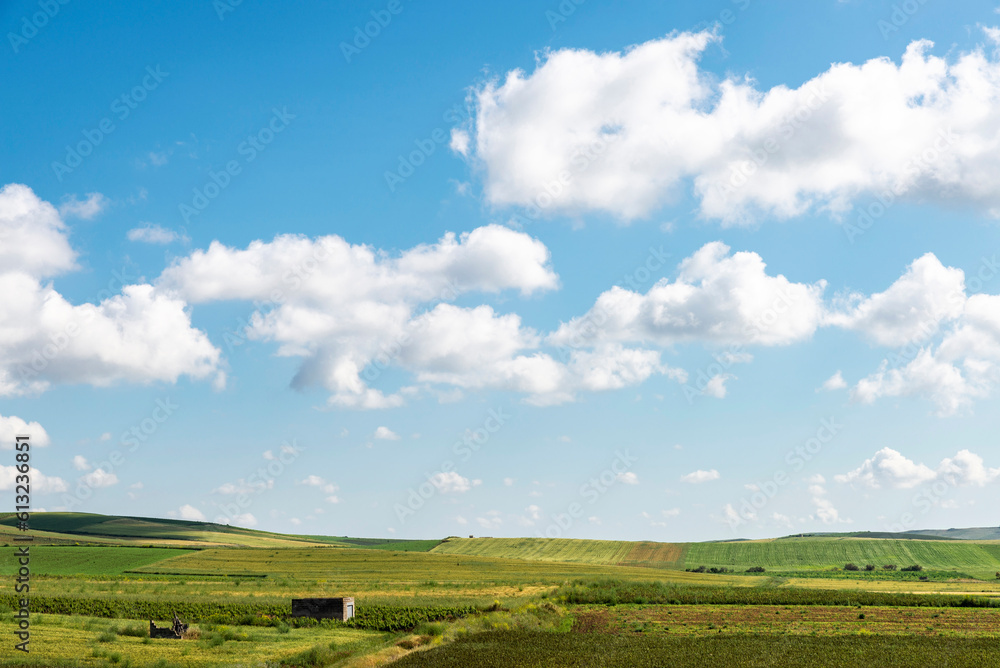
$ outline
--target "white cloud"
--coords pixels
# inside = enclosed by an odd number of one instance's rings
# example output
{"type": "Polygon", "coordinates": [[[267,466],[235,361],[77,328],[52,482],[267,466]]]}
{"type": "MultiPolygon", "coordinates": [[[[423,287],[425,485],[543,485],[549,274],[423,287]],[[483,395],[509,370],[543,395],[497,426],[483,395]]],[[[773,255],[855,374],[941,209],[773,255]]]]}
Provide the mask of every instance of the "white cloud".
{"type": "Polygon", "coordinates": [[[725,384],[727,381],[737,378],[731,374],[717,374],[707,382],[702,390],[702,393],[713,397],[721,399],[725,397],[727,393],[727,388],[725,384]]]}
{"type": "Polygon", "coordinates": [[[971,485],[984,486],[997,481],[1000,476],[1000,468],[987,468],[984,464],[983,458],[967,449],[963,449],[956,454],[954,458],[947,458],[942,461],[937,470],[939,476],[951,484],[958,485],[971,485]]]}
{"type": "Polygon", "coordinates": [[[639,481],[637,475],[633,472],[624,472],[616,476],[616,480],[621,483],[629,485],[638,485],[639,481]]]}
{"type": "Polygon", "coordinates": [[[462,516],[457,516],[455,519],[458,524],[460,525],[464,525],[468,524],[468,520],[462,516]]]}
{"type": "MultiPolygon", "coordinates": [[[[68,486],[62,478],[55,476],[48,476],[32,466],[31,475],[31,490],[37,494],[68,492],[68,486]]],[[[14,465],[8,466],[0,465],[0,491],[14,490],[17,476],[22,475],[14,465]]],[[[36,509],[37,513],[41,511],[36,509]]]]}
{"type": "Polygon", "coordinates": [[[0,415],[0,449],[6,450],[14,449],[17,435],[30,436],[29,443],[31,447],[44,447],[50,445],[51,441],[49,436],[45,429],[36,421],[28,422],[16,416],[6,416],[0,415]]]}
{"type": "Polygon", "coordinates": [[[619,287],[604,292],[587,314],[564,324],[549,339],[555,345],[578,345],[582,342],[601,341],[641,342],[652,341],[665,346],[687,341],[721,344],[785,345],[810,338],[820,324],[823,314],[822,294],[825,287],[825,280],[812,285],[791,282],[782,275],[768,276],[763,258],[752,252],[730,253],[730,248],[721,242],[710,242],[681,263],[676,281],[660,280],[644,295],[619,287]]]}
{"type": "Polygon", "coordinates": [[[79,200],[76,195],[71,196],[64,199],[59,208],[59,214],[64,218],[74,217],[89,220],[94,218],[107,208],[109,201],[103,194],[94,192],[95,193],[88,193],[84,200],[79,200]]]}
{"type": "Polygon", "coordinates": [[[549,251],[542,243],[524,234],[494,224],[458,236],[448,233],[435,244],[416,246],[394,257],[366,246],[351,245],[339,237],[329,236],[313,240],[287,234],[267,243],[258,241],[243,250],[229,248],[217,242],[176,262],[161,275],[160,285],[173,289],[194,303],[236,299],[280,302],[273,310],[255,312],[247,332],[249,338],[279,342],[278,355],[304,359],[292,384],[300,388],[319,384],[331,391],[331,406],[377,408],[402,405],[406,391],[386,394],[367,385],[387,365],[401,363],[436,383],[438,378],[455,380],[468,387],[504,381],[504,369],[516,380],[538,365],[530,358],[503,359],[484,371],[487,380],[476,379],[466,359],[439,346],[422,328],[455,336],[448,328],[462,322],[480,324],[479,338],[472,338],[462,352],[469,355],[490,354],[490,343],[509,346],[500,339],[492,342],[483,339],[493,335],[500,337],[519,321],[516,316],[497,316],[487,307],[466,310],[445,303],[418,317],[418,306],[450,300],[470,291],[494,293],[513,288],[525,295],[558,287],[558,279],[549,266],[549,251]]]}
{"type": "Polygon", "coordinates": [[[719,472],[714,469],[709,470],[697,470],[691,473],[681,476],[680,480],[687,483],[696,484],[702,483],[719,479],[721,477],[719,472]]]}
{"type": "Polygon", "coordinates": [[[470,480],[453,471],[447,472],[438,472],[429,477],[429,481],[442,493],[464,493],[470,490],[475,486],[481,484],[481,480],[470,480]]]}
{"type": "Polygon", "coordinates": [[[294,517],[289,520],[292,525],[296,526],[300,526],[303,522],[298,518],[294,518],[294,517]]]}
{"type": "Polygon", "coordinates": [[[820,389],[827,391],[834,391],[844,389],[848,386],[840,370],[839,370],[829,378],[823,382],[820,389]]]}
{"type": "Polygon", "coordinates": [[[132,229],[127,232],[127,238],[131,241],[144,243],[166,245],[186,238],[175,231],[153,223],[144,223],[141,227],[137,227],[132,229]]]}
{"type": "Polygon", "coordinates": [[[108,441],[112,438],[112,434],[109,432],[103,432],[99,437],[99,441],[104,442],[108,441]]]}
{"type": "Polygon", "coordinates": [[[50,204],[41,200],[26,186],[18,184],[9,184],[0,189],[0,273],[11,274],[24,274],[40,278],[48,277],[74,269],[76,254],[69,245],[66,236],[66,228],[55,208],[50,204]]]}
{"type": "Polygon", "coordinates": [[[546,52],[531,73],[516,70],[475,90],[469,159],[484,175],[485,196],[493,205],[517,205],[561,213],[600,211],[627,220],[648,215],[691,182],[703,216],[737,224],[760,217],[785,218],[821,209],[843,214],[856,200],[892,189],[900,199],[959,201],[1000,215],[1000,164],[996,129],[1000,115],[994,102],[1000,93],[999,56],[978,49],[943,58],[930,55],[930,41],[911,42],[898,64],[884,56],[861,64],[838,63],[795,88],[780,84],[766,90],[739,73],[721,80],[699,69],[698,60],[709,44],[721,41],[717,33],[674,33],[618,52],[597,53],[577,48],[546,52]]]}
{"type": "Polygon", "coordinates": [[[390,429],[384,426],[380,426],[375,430],[374,437],[375,439],[386,440],[399,440],[401,437],[390,429]]]}
{"type": "Polygon", "coordinates": [[[101,468],[98,468],[80,477],[80,480],[87,486],[94,489],[113,486],[119,482],[118,477],[112,472],[107,472],[101,468]]]}
{"type": "Polygon", "coordinates": [[[54,207],[36,197],[28,187],[15,184],[0,189],[0,293],[5,296],[0,302],[0,396],[34,394],[45,390],[53,383],[84,383],[102,387],[118,382],[176,381],[183,374],[194,378],[219,377],[220,353],[202,332],[192,327],[185,303],[148,285],[128,285],[99,303],[73,305],[42,279],[74,269],[75,254],[66,241],[66,229],[54,207]]]}
{"type": "Polygon", "coordinates": [[[455,128],[451,132],[449,146],[453,151],[464,156],[468,155],[469,150],[470,138],[469,133],[463,130],[455,128]]]}
{"type": "Polygon", "coordinates": [[[511,486],[513,485],[515,481],[514,479],[509,477],[505,477],[503,480],[503,484],[506,486],[511,486]]]}
{"type": "Polygon", "coordinates": [[[144,484],[140,481],[132,484],[129,487],[129,489],[139,490],[144,488],[144,484]]]}
{"type": "Polygon", "coordinates": [[[490,511],[486,517],[477,517],[476,521],[482,528],[491,529],[499,528],[503,523],[503,521],[499,515],[498,511],[490,511]]]}
{"type": "Polygon", "coordinates": [[[848,299],[857,302],[849,311],[828,316],[830,321],[844,328],[858,330],[880,345],[896,347],[909,343],[925,341],[937,332],[940,323],[955,319],[962,314],[966,300],[963,270],[945,267],[932,252],[913,261],[904,274],[885,291],[866,297],[854,295],[848,299]]]}
{"type": "Polygon", "coordinates": [[[73,459],[73,465],[74,469],[81,471],[88,471],[92,468],[86,458],[81,455],[76,455],[73,459]]]}
{"type": "Polygon", "coordinates": [[[934,479],[936,476],[935,472],[924,464],[917,464],[894,449],[886,447],[878,451],[872,458],[868,459],[858,468],[848,473],[835,476],[835,481],[843,483],[852,483],[856,482],[872,488],[879,488],[884,485],[895,488],[911,488],[934,479]]]}
{"type": "Polygon", "coordinates": [[[185,504],[179,508],[178,513],[181,519],[199,521],[207,521],[203,513],[195,507],[189,504],[185,504]]]}

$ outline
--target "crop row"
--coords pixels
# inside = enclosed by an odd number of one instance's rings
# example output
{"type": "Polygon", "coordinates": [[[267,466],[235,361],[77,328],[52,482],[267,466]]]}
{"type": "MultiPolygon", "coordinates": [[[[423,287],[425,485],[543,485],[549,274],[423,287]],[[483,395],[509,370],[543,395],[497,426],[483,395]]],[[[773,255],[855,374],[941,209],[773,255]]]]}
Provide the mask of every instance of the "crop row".
{"type": "MultiPolygon", "coordinates": [[[[265,626],[287,621],[296,626],[309,626],[318,623],[314,620],[291,617],[291,604],[246,603],[200,603],[134,600],[127,601],[110,598],[52,597],[35,596],[30,599],[30,610],[35,613],[150,620],[169,620],[175,614],[185,621],[265,626]]],[[[424,622],[452,619],[478,613],[480,609],[470,605],[458,606],[407,607],[399,606],[371,605],[357,607],[355,617],[342,624],[355,628],[383,631],[398,631],[410,629],[424,622]]],[[[0,594],[0,609],[13,611],[15,600],[14,594],[0,594]]]]}
{"type": "Polygon", "coordinates": [[[946,607],[1000,607],[1000,599],[995,598],[936,594],[911,594],[863,591],[782,588],[774,587],[735,587],[679,585],[660,582],[630,582],[615,580],[596,580],[592,581],[580,581],[561,587],[555,594],[558,600],[575,604],[601,604],[606,605],[633,604],[798,605],[892,606],[907,607],[923,606],[946,607]]]}

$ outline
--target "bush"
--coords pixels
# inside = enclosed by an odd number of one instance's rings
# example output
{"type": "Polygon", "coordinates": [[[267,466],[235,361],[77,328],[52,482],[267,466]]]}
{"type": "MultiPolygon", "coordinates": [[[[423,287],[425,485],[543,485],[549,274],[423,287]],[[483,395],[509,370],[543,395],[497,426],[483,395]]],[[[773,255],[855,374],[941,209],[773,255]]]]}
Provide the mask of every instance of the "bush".
{"type": "Polygon", "coordinates": [[[867,564],[864,570],[869,572],[874,571],[876,570],[876,566],[872,564],[867,564]]]}
{"type": "Polygon", "coordinates": [[[745,571],[748,573],[761,573],[765,572],[765,568],[760,566],[754,566],[749,568],[745,571]]]}
{"type": "Polygon", "coordinates": [[[884,565],[882,570],[893,571],[897,570],[897,566],[894,564],[888,564],[890,565],[884,565]]]}
{"type": "Polygon", "coordinates": [[[901,571],[908,572],[916,572],[924,570],[918,563],[913,565],[907,566],[900,569],[901,571]]]}
{"type": "Polygon", "coordinates": [[[860,569],[858,566],[853,563],[849,563],[845,565],[844,570],[847,571],[859,571],[860,569]]]}

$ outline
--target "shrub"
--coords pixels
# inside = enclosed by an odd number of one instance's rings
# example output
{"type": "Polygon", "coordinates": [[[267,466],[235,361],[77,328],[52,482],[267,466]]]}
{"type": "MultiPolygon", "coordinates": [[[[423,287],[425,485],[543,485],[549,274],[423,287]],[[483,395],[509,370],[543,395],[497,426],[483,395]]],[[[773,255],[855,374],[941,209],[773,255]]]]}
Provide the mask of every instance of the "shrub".
{"type": "Polygon", "coordinates": [[[754,566],[749,568],[745,571],[748,573],[761,573],[765,572],[765,568],[760,566],[754,566]]]}
{"type": "Polygon", "coordinates": [[[853,563],[849,563],[845,565],[844,570],[847,571],[859,571],[860,569],[858,566],[853,563]]]}
{"type": "Polygon", "coordinates": [[[864,570],[869,572],[874,571],[876,570],[876,566],[872,564],[867,564],[864,570]]]}
{"type": "Polygon", "coordinates": [[[916,572],[924,570],[919,564],[912,564],[914,565],[907,566],[900,569],[901,571],[910,572],[916,572]]]}
{"type": "Polygon", "coordinates": [[[897,570],[897,566],[894,564],[888,564],[890,565],[884,565],[882,570],[893,571],[897,570]]]}

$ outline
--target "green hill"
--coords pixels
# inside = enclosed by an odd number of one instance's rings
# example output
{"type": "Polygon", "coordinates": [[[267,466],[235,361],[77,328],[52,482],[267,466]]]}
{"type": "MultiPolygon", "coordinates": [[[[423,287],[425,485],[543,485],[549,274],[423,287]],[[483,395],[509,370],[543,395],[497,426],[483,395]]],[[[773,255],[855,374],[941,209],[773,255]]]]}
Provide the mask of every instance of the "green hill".
{"type": "MultiPolygon", "coordinates": [[[[427,551],[440,541],[435,540],[425,541],[289,535],[199,521],[128,516],[113,516],[85,513],[44,512],[31,514],[29,532],[38,544],[142,545],[208,547],[291,547],[326,546],[415,551],[427,551]]],[[[12,513],[1,513],[0,518],[0,539],[18,533],[16,516],[12,513]]]]}

